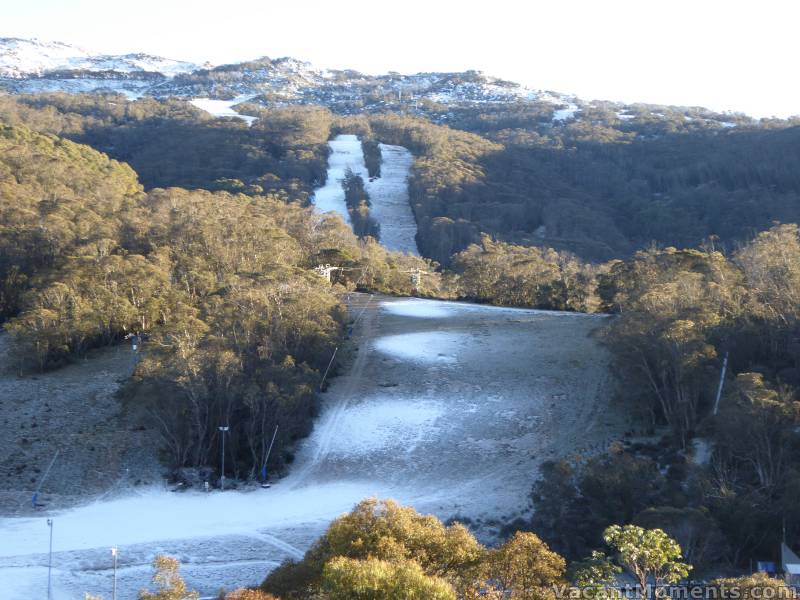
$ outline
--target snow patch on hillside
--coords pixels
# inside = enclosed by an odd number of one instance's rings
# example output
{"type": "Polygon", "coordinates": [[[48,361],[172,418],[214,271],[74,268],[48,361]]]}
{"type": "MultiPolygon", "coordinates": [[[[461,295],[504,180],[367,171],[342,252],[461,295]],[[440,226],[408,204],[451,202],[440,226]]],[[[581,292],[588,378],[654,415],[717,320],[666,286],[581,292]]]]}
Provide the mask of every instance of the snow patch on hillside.
{"type": "Polygon", "coordinates": [[[198,108],[207,112],[213,116],[218,118],[229,117],[237,118],[243,120],[249,125],[256,121],[257,117],[250,116],[241,114],[235,111],[233,107],[246,101],[251,99],[253,96],[246,95],[236,97],[232,100],[218,100],[207,98],[196,98],[190,101],[191,104],[198,108]]]}
{"type": "Polygon", "coordinates": [[[420,254],[416,243],[417,225],[410,204],[408,179],[414,159],[410,151],[400,146],[380,144],[381,158],[380,177],[367,181],[365,187],[371,203],[370,213],[380,226],[380,243],[390,250],[416,255],[420,254]]]}
{"type": "Polygon", "coordinates": [[[151,82],[133,79],[104,79],[82,78],[59,79],[37,78],[29,79],[15,79],[12,88],[15,92],[31,94],[38,93],[52,93],[59,92],[75,94],[84,93],[117,93],[125,95],[129,101],[141,98],[153,84],[151,82]]]}
{"type": "Polygon", "coordinates": [[[338,213],[346,222],[350,223],[349,215],[345,201],[345,196],[342,184],[348,169],[357,175],[361,176],[365,183],[369,178],[364,159],[361,143],[356,135],[340,134],[328,144],[331,150],[328,161],[327,177],[325,185],[315,191],[312,200],[318,211],[323,213],[330,212],[338,213]]]}
{"type": "Polygon", "coordinates": [[[577,105],[573,104],[569,104],[566,108],[555,110],[553,114],[553,122],[562,122],[576,118],[575,115],[579,109],[577,105]]]}

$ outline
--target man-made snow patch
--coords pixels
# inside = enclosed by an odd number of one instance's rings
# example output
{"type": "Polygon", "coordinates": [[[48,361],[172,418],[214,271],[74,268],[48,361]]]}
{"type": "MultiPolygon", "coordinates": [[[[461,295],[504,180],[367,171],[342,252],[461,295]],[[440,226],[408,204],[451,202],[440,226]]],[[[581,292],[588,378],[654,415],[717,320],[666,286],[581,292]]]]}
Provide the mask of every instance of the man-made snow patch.
{"type": "Polygon", "coordinates": [[[431,364],[441,364],[456,363],[456,355],[461,346],[467,343],[468,337],[460,333],[433,331],[394,335],[380,338],[374,342],[374,348],[380,352],[399,359],[431,364]]]}
{"type": "Polygon", "coordinates": [[[453,310],[444,303],[437,301],[414,298],[405,300],[386,302],[381,304],[382,308],[389,313],[401,316],[423,318],[444,318],[454,313],[453,310]]]}
{"type": "MultiPolygon", "coordinates": [[[[13,600],[17,599],[22,600],[37,598],[46,598],[47,566],[41,566],[35,567],[25,566],[16,567],[0,568],[0,580],[3,586],[3,597],[13,600]]],[[[76,595],[72,596],[57,584],[53,587],[52,595],[56,600],[79,597],[76,595]]]]}
{"type": "Polygon", "coordinates": [[[380,225],[380,243],[390,250],[399,251],[415,255],[419,254],[415,238],[417,231],[417,225],[410,205],[408,185],[408,178],[413,161],[413,155],[404,147],[384,144],[380,144],[381,160],[380,176],[366,183],[366,188],[371,204],[370,214],[380,225]]]}
{"type": "Polygon", "coordinates": [[[355,135],[341,134],[329,143],[330,151],[326,183],[314,192],[313,201],[320,212],[337,212],[346,222],[350,223],[342,182],[348,169],[363,178],[371,206],[370,213],[380,226],[380,241],[387,249],[419,255],[415,239],[417,227],[410,205],[408,187],[408,178],[413,159],[411,153],[403,147],[384,144],[379,145],[381,153],[381,176],[370,180],[365,164],[361,142],[355,135]]]}
{"type": "Polygon", "coordinates": [[[236,97],[232,100],[218,100],[207,98],[196,98],[190,101],[191,104],[198,108],[207,112],[213,116],[218,118],[227,117],[231,117],[240,119],[244,121],[250,126],[258,117],[243,115],[233,110],[233,107],[246,101],[253,97],[245,95],[236,97]]]}
{"type": "Polygon", "coordinates": [[[400,451],[411,448],[422,439],[430,437],[436,433],[435,423],[445,410],[439,402],[408,399],[375,398],[371,397],[353,407],[342,420],[338,426],[339,434],[331,445],[329,451],[332,456],[360,454],[382,450],[400,451]]]}
{"type": "MultiPolygon", "coordinates": [[[[281,505],[284,499],[279,485],[273,490],[259,490],[248,493],[213,493],[195,492],[175,493],[153,489],[113,501],[102,501],[54,515],[54,552],[82,550],[165,540],[253,533],[258,528],[331,518],[346,511],[361,498],[379,491],[379,486],[350,482],[338,484],[333,483],[294,490],[290,504],[281,505]],[[320,498],[325,498],[325,509],[320,506],[320,498]]],[[[4,534],[0,540],[0,557],[8,557],[47,551],[49,531],[44,518],[18,518],[0,520],[4,534]]]]}
{"type": "Polygon", "coordinates": [[[355,135],[341,134],[329,142],[331,152],[328,159],[327,179],[325,185],[315,191],[312,200],[319,212],[335,212],[342,216],[346,223],[350,223],[342,182],[348,169],[357,175],[361,176],[364,181],[368,180],[368,172],[365,165],[363,152],[360,140],[355,135]]]}

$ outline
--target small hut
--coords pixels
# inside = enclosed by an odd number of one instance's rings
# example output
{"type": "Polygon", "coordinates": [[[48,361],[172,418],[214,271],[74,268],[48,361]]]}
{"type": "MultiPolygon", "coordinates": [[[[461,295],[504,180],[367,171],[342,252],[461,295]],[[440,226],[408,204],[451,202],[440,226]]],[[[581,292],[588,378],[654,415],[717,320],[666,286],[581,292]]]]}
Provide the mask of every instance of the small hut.
{"type": "Polygon", "coordinates": [[[788,546],[785,542],[781,544],[781,566],[786,584],[790,586],[800,586],[800,559],[788,546]]]}

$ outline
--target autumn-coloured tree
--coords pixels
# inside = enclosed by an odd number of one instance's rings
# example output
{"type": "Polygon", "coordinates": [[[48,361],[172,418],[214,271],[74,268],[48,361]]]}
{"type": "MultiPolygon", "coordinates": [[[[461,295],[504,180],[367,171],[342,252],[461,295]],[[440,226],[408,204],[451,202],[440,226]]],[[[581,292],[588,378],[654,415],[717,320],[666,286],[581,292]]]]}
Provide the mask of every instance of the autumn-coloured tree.
{"type": "Polygon", "coordinates": [[[157,591],[151,592],[144,590],[138,594],[138,600],[197,600],[199,596],[198,592],[188,591],[185,583],[179,572],[180,564],[176,558],[164,555],[157,555],[153,562],[154,575],[151,582],[157,587],[157,591]]]}
{"type": "Polygon", "coordinates": [[[524,532],[516,532],[511,539],[497,549],[491,550],[487,559],[488,581],[497,591],[505,593],[505,597],[514,600],[548,600],[554,598],[555,586],[564,582],[565,562],[563,558],[551,550],[535,534],[524,532]]]}
{"type": "Polygon", "coordinates": [[[372,558],[361,560],[342,557],[337,557],[325,564],[322,576],[322,590],[330,600],[428,600],[455,600],[456,596],[451,586],[442,578],[426,575],[422,568],[415,562],[390,562],[372,558]]]}

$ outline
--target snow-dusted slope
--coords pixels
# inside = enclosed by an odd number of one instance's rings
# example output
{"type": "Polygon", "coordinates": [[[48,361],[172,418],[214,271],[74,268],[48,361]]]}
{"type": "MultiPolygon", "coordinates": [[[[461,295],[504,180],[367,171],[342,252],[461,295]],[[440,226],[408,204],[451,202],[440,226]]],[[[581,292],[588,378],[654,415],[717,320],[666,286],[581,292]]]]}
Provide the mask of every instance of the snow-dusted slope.
{"type": "Polygon", "coordinates": [[[34,39],[0,38],[0,87],[14,93],[34,93],[42,91],[78,92],[122,89],[132,91],[126,82],[138,79],[137,94],[161,97],[177,96],[190,98],[203,97],[220,100],[243,95],[252,96],[261,95],[274,101],[322,104],[348,112],[353,104],[369,99],[369,108],[378,109],[387,104],[425,99],[445,104],[530,101],[563,103],[563,98],[552,93],[535,90],[477,72],[369,75],[350,70],[326,70],[290,57],[272,59],[265,57],[245,62],[211,67],[139,53],[119,55],[95,54],[77,46],[34,39]]]}
{"type": "MultiPolygon", "coordinates": [[[[756,123],[743,115],[722,114],[700,108],[672,107],[599,101],[585,102],[572,95],[536,89],[494,77],[478,71],[372,75],[350,70],[327,70],[290,57],[272,59],[268,57],[214,67],[167,59],[140,53],[117,55],[95,54],[76,46],[33,39],[0,38],[0,91],[16,94],[51,92],[81,93],[86,92],[120,92],[132,99],[141,97],[199,99],[226,101],[239,97],[250,97],[254,103],[268,106],[293,104],[325,106],[342,115],[399,110],[424,116],[439,124],[452,124],[453,110],[479,106],[508,104],[534,106],[542,116],[541,124],[561,126],[577,121],[597,120],[598,110],[613,118],[614,113],[624,115],[618,119],[627,127],[685,118],[693,126],[726,128],[756,123]]],[[[208,104],[212,111],[224,106],[208,104]]]]}
{"type": "Polygon", "coordinates": [[[417,255],[419,254],[416,242],[417,225],[410,205],[408,185],[408,179],[413,160],[412,154],[404,147],[384,144],[380,144],[381,156],[380,176],[366,183],[366,190],[370,198],[371,204],[370,215],[380,224],[380,243],[389,249],[417,255]]]}
{"type": "MultiPolygon", "coordinates": [[[[113,576],[110,547],[120,547],[118,599],[133,600],[150,577],[149,563],[157,552],[179,556],[189,585],[210,596],[223,587],[256,584],[285,558],[299,558],[332,519],[366,496],[392,497],[445,519],[459,514],[484,541],[496,538],[498,524],[529,515],[530,484],[543,460],[593,456],[622,435],[628,425],[613,404],[608,371],[609,353],[590,333],[603,323],[603,317],[410,299],[367,304],[355,333],[360,345],[353,365],[331,383],[313,432],[299,447],[291,474],[268,490],[171,493],[162,489],[147,489],[73,509],[33,517],[0,519],[0,579],[3,583],[3,600],[43,599],[47,585],[48,516],[53,519],[53,599],[62,600],[82,599],[84,591],[109,597],[113,576]]],[[[364,298],[355,300],[353,309],[361,312],[364,298]]]]}
{"type": "Polygon", "coordinates": [[[0,38],[0,77],[19,78],[38,76],[57,71],[89,71],[94,72],[111,71],[123,74],[142,72],[159,73],[168,77],[193,71],[199,68],[197,64],[138,53],[119,55],[93,54],[84,49],[59,42],[45,42],[34,39],[0,38]]]}

